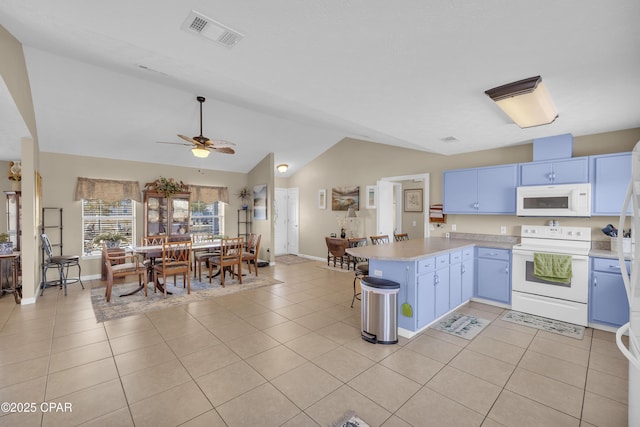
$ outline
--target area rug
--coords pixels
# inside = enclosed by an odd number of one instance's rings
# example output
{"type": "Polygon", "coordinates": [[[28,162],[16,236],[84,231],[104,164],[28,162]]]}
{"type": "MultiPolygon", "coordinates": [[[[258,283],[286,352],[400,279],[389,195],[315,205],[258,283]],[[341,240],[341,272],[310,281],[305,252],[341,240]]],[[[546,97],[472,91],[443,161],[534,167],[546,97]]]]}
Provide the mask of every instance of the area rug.
{"type": "Polygon", "coordinates": [[[105,286],[93,287],[91,293],[92,304],[97,322],[100,322],[191,303],[244,291],[277,284],[282,282],[269,277],[248,275],[242,278],[244,283],[240,284],[235,280],[225,280],[225,289],[221,286],[218,279],[214,279],[212,284],[191,279],[191,294],[187,294],[179,276],[175,286],[172,279],[168,279],[169,284],[166,290],[173,293],[165,298],[163,293],[154,293],[151,285],[149,285],[149,296],[145,297],[144,290],[130,296],[120,296],[138,288],[137,282],[120,284],[114,283],[111,300],[108,304],[105,298],[105,286]]]}
{"type": "Polygon", "coordinates": [[[287,254],[285,255],[279,255],[275,257],[275,260],[276,264],[281,263],[279,264],[291,265],[309,262],[313,260],[306,258],[291,254],[287,254]]]}
{"type": "Polygon", "coordinates": [[[473,339],[476,335],[482,331],[491,321],[473,316],[460,313],[452,313],[452,314],[432,325],[431,328],[469,340],[473,339]]]}
{"type": "Polygon", "coordinates": [[[581,340],[584,336],[585,328],[582,326],[560,321],[520,312],[514,311],[510,311],[503,316],[502,320],[513,323],[531,327],[546,331],[581,340]]]}
{"type": "Polygon", "coordinates": [[[356,415],[354,411],[348,411],[342,418],[332,425],[332,427],[369,427],[369,425],[356,415]]]}

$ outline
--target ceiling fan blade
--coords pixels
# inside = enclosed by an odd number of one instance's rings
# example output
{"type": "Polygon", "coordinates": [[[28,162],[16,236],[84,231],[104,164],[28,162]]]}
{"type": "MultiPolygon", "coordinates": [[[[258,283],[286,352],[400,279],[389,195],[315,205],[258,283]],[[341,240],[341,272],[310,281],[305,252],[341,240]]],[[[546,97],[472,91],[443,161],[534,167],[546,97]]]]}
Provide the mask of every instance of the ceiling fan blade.
{"type": "Polygon", "coordinates": [[[167,144],[185,146],[190,146],[194,145],[192,143],[188,143],[176,142],[158,141],[155,141],[156,143],[167,144]]]}
{"type": "Polygon", "coordinates": [[[189,137],[184,135],[178,134],[177,136],[184,140],[189,142],[193,144],[200,145],[201,145],[199,142],[189,137]]]}
{"type": "Polygon", "coordinates": [[[210,147],[208,148],[217,152],[229,154],[235,154],[235,150],[229,147],[210,147]]]}
{"type": "Polygon", "coordinates": [[[219,147],[227,147],[234,146],[237,145],[232,142],[224,140],[212,140],[207,143],[208,146],[219,147]]]}

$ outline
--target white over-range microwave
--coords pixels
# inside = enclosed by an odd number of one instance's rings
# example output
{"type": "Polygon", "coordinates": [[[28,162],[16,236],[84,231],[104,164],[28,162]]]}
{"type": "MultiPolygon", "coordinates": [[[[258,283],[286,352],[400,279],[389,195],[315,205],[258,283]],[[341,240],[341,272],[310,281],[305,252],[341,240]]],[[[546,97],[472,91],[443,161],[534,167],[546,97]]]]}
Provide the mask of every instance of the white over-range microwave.
{"type": "Polygon", "coordinates": [[[554,217],[591,217],[591,184],[587,183],[580,183],[578,184],[546,185],[536,186],[523,186],[517,188],[517,216],[523,216],[554,217]]]}

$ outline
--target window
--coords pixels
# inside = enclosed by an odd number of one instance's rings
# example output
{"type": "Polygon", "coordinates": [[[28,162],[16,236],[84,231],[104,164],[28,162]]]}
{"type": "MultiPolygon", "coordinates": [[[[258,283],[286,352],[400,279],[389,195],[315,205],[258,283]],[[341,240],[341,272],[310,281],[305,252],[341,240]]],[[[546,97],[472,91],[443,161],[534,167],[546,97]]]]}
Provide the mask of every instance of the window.
{"type": "Polygon", "coordinates": [[[191,234],[205,234],[224,235],[224,203],[219,201],[207,204],[207,203],[200,201],[191,202],[191,234]]]}
{"type": "Polygon", "coordinates": [[[101,249],[99,243],[94,242],[95,237],[103,233],[116,232],[121,234],[126,238],[122,242],[123,245],[131,244],[135,237],[135,210],[133,201],[129,199],[115,202],[104,202],[100,200],[92,200],[82,199],[82,224],[84,248],[85,255],[96,255],[100,253],[101,249]]]}

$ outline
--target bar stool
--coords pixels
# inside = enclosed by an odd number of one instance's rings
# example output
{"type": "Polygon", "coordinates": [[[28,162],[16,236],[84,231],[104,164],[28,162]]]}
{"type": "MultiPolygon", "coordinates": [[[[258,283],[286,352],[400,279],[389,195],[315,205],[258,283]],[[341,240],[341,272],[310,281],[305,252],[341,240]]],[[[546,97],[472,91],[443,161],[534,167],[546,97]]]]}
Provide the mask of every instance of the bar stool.
{"type": "Polygon", "coordinates": [[[60,287],[64,287],[64,295],[67,296],[67,284],[79,282],[84,290],[84,286],[81,280],[81,268],[78,255],[63,255],[57,256],[53,255],[52,246],[48,237],[46,234],[41,234],[41,237],[43,248],[47,256],[47,259],[43,261],[43,283],[40,296],[42,295],[46,287],[48,287],[48,283],[46,280],[46,273],[50,267],[54,267],[58,269],[59,277],[58,281],[53,282],[53,286],[59,283],[60,287]],[[68,271],[70,267],[78,267],[78,278],[73,278],[71,282],[68,281],[68,271]]]}

